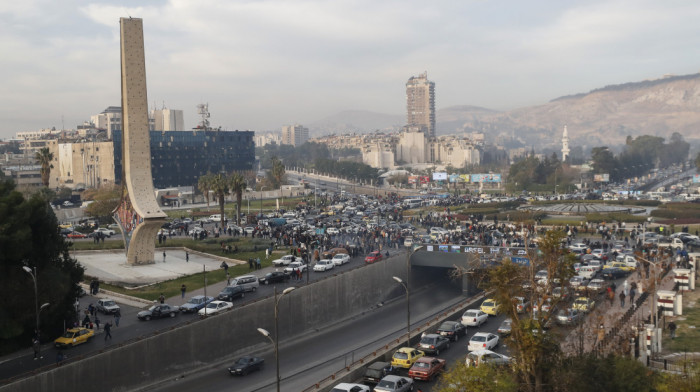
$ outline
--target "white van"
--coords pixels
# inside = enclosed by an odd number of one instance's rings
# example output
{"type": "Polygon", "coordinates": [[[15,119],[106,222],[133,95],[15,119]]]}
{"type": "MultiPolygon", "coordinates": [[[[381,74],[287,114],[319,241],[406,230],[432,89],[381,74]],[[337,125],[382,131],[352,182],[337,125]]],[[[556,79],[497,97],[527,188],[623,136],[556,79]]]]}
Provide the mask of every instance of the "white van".
{"type": "Polygon", "coordinates": [[[231,282],[229,286],[233,287],[234,286],[239,286],[243,287],[244,291],[250,291],[255,292],[259,286],[258,278],[252,275],[246,275],[244,276],[240,276],[231,280],[231,282]]]}
{"type": "Polygon", "coordinates": [[[422,203],[422,200],[420,199],[407,199],[403,201],[403,205],[407,207],[408,208],[416,208],[421,207],[422,203]]]}
{"type": "Polygon", "coordinates": [[[587,279],[590,280],[595,276],[598,271],[599,270],[595,267],[591,266],[581,266],[579,270],[578,275],[587,279]]]}
{"type": "MultiPolygon", "coordinates": [[[[210,217],[208,219],[213,222],[220,222],[221,220],[221,214],[212,214],[214,215],[210,215],[210,217]]],[[[224,219],[226,220],[226,218],[224,215],[224,219]]]]}

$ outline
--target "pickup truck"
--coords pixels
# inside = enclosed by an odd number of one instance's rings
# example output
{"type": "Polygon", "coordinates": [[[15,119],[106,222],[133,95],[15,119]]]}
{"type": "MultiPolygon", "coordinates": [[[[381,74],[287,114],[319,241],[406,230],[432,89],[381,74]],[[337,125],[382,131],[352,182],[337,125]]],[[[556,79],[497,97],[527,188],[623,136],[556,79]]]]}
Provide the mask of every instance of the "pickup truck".
{"type": "Polygon", "coordinates": [[[683,241],[679,238],[665,239],[667,238],[660,238],[657,244],[657,248],[660,249],[664,248],[681,249],[685,246],[684,245],[683,241]]]}

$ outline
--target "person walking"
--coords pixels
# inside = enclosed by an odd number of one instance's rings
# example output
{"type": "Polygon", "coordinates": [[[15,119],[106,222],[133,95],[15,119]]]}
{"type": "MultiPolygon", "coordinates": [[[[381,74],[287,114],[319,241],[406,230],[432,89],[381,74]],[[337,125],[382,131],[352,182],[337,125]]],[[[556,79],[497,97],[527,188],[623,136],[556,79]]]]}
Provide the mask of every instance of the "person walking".
{"type": "Polygon", "coordinates": [[[186,262],[189,262],[189,255],[188,251],[185,252],[186,262]]]}
{"type": "Polygon", "coordinates": [[[100,327],[100,321],[96,313],[95,318],[94,324],[97,331],[99,331],[100,327]]]}
{"type": "Polygon", "coordinates": [[[163,255],[163,261],[165,264],[166,260],[166,253],[164,250],[163,255]]]}
{"type": "Polygon", "coordinates": [[[677,327],[676,325],[672,320],[668,325],[669,333],[670,331],[670,336],[672,340],[675,339],[675,335],[677,327]]]}
{"type": "Polygon", "coordinates": [[[119,326],[119,322],[121,317],[120,309],[117,309],[114,314],[114,318],[115,326],[117,327],[119,326]]]}
{"type": "Polygon", "coordinates": [[[183,299],[185,298],[186,290],[186,285],[184,284],[182,284],[180,289],[181,291],[181,298],[183,299]]]}
{"type": "Polygon", "coordinates": [[[109,337],[110,341],[112,339],[111,332],[111,324],[112,323],[108,322],[104,325],[105,338],[105,342],[109,337]]]}
{"type": "Polygon", "coordinates": [[[634,286],[632,286],[630,290],[630,305],[631,303],[633,307],[634,305],[634,300],[636,295],[636,291],[634,286]]]}
{"type": "Polygon", "coordinates": [[[35,338],[33,341],[32,345],[34,354],[34,360],[41,359],[43,359],[43,357],[40,353],[40,344],[39,340],[35,338]]]}
{"type": "Polygon", "coordinates": [[[164,304],[165,298],[163,294],[162,292],[159,298],[159,300],[160,304],[164,304]]]}
{"type": "Polygon", "coordinates": [[[620,300],[620,305],[622,309],[623,307],[624,309],[626,296],[624,290],[620,292],[619,296],[620,300]]]}

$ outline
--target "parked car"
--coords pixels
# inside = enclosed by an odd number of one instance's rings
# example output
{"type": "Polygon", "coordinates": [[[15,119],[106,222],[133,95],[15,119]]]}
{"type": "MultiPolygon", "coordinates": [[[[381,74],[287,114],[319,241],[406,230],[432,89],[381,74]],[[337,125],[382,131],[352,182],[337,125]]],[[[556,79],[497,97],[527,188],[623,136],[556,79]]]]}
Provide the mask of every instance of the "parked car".
{"type": "Polygon", "coordinates": [[[350,257],[348,254],[340,253],[334,256],[332,260],[336,266],[340,266],[344,264],[349,263],[350,259],[350,257]]]}
{"type": "Polygon", "coordinates": [[[210,296],[197,295],[192,297],[188,302],[184,304],[180,307],[180,311],[184,313],[193,313],[198,311],[211,302],[215,300],[215,298],[210,296]]]}
{"type": "Polygon", "coordinates": [[[218,314],[230,309],[233,308],[233,303],[225,301],[220,301],[216,300],[211,302],[197,312],[201,316],[210,316],[218,314]]]}
{"type": "Polygon", "coordinates": [[[409,369],[417,359],[425,355],[424,352],[414,348],[408,347],[402,347],[395,352],[392,357],[392,366],[404,368],[409,369]]]}
{"type": "Polygon", "coordinates": [[[137,314],[138,319],[148,321],[154,318],[174,317],[178,314],[179,310],[179,306],[173,306],[166,304],[157,304],[152,306],[147,310],[142,311],[137,314]]]}
{"type": "Polygon", "coordinates": [[[384,377],[390,374],[393,374],[394,369],[391,363],[378,361],[369,365],[365,371],[363,377],[363,382],[369,384],[376,384],[384,377]]]}
{"type": "Polygon", "coordinates": [[[409,368],[408,376],[416,380],[430,381],[442,372],[445,367],[445,360],[432,357],[423,357],[418,359],[410,369],[409,368]]]}
{"type": "Polygon", "coordinates": [[[78,239],[87,238],[87,235],[84,234],[76,231],[72,231],[72,232],[66,234],[66,237],[69,238],[74,239],[78,239]]]}
{"type": "Polygon", "coordinates": [[[441,335],[437,334],[427,334],[422,337],[419,343],[419,348],[424,352],[431,355],[439,355],[441,350],[447,350],[450,346],[450,339],[441,335]]]}
{"type": "Polygon", "coordinates": [[[488,315],[482,311],[477,309],[469,309],[462,315],[461,322],[463,325],[470,326],[480,326],[488,320],[488,315]]]}
{"type": "Polygon", "coordinates": [[[218,295],[218,299],[222,301],[231,301],[236,298],[244,298],[245,294],[245,290],[240,286],[226,286],[218,295]]]}
{"type": "Polygon", "coordinates": [[[324,272],[333,269],[335,265],[333,261],[329,259],[324,259],[326,260],[320,260],[314,265],[313,270],[316,272],[324,272]]]}
{"type": "Polygon", "coordinates": [[[512,359],[505,355],[496,353],[490,350],[480,349],[482,350],[474,350],[467,354],[466,361],[466,366],[479,366],[480,364],[501,365],[507,365],[511,363],[512,359]]]}
{"type": "Polygon", "coordinates": [[[94,233],[101,233],[107,237],[109,238],[110,237],[115,234],[115,231],[111,229],[105,228],[99,228],[95,230],[94,229],[94,233]]]}
{"type": "Polygon", "coordinates": [[[72,347],[90,341],[94,336],[96,332],[92,329],[79,327],[69,329],[59,338],[55,339],[54,344],[56,348],[72,347]]]}
{"type": "Polygon", "coordinates": [[[389,375],[382,378],[374,389],[374,392],[403,392],[412,391],[414,387],[414,381],[409,378],[393,375],[389,375]]]}
{"type": "Polygon", "coordinates": [[[602,293],[605,292],[608,286],[606,282],[602,279],[593,279],[588,283],[587,287],[587,291],[588,295],[592,295],[594,296],[602,293]]]}
{"type": "Polygon", "coordinates": [[[370,388],[366,385],[350,383],[340,383],[333,387],[330,392],[370,392],[370,388]]]}
{"type": "Polygon", "coordinates": [[[232,279],[229,286],[233,287],[238,286],[242,287],[246,292],[249,291],[255,292],[259,286],[259,283],[257,277],[253,275],[243,275],[245,276],[240,276],[232,279]]]}
{"type": "Polygon", "coordinates": [[[259,357],[251,356],[244,356],[236,360],[236,361],[233,365],[227,368],[229,374],[234,375],[246,375],[254,371],[257,371],[262,369],[264,365],[264,359],[259,357]]]}
{"type": "Polygon", "coordinates": [[[508,318],[506,318],[501,324],[497,330],[498,334],[502,336],[506,336],[511,334],[512,328],[512,319],[508,318]]]}
{"type": "Polygon", "coordinates": [[[437,330],[437,333],[448,338],[453,341],[458,341],[460,336],[466,336],[467,328],[461,323],[457,321],[446,321],[441,324],[437,330]]]}
{"type": "Polygon", "coordinates": [[[497,347],[499,343],[499,339],[498,335],[486,332],[476,332],[471,338],[468,345],[468,350],[471,351],[483,349],[491,350],[497,347]]]}
{"type": "Polygon", "coordinates": [[[377,262],[382,260],[382,255],[380,251],[372,251],[365,259],[365,263],[372,263],[377,262]]]}
{"type": "Polygon", "coordinates": [[[296,256],[292,255],[286,255],[278,259],[272,261],[272,265],[278,267],[282,266],[286,266],[295,261],[296,261],[296,256]]]}
{"type": "Polygon", "coordinates": [[[268,273],[264,276],[259,278],[258,280],[260,284],[281,283],[286,282],[290,280],[290,275],[282,271],[273,271],[268,273]]]}
{"type": "Polygon", "coordinates": [[[120,308],[114,300],[108,298],[104,298],[97,301],[96,308],[99,312],[106,314],[113,314],[120,310],[120,308]]]}
{"type": "Polygon", "coordinates": [[[557,313],[555,317],[557,324],[562,325],[574,325],[582,321],[583,314],[579,310],[574,308],[568,309],[560,309],[557,313]]]}
{"type": "Polygon", "coordinates": [[[614,280],[624,277],[628,275],[628,271],[626,271],[620,268],[604,268],[602,271],[602,275],[603,279],[614,280]]]}
{"type": "Polygon", "coordinates": [[[480,310],[488,315],[495,316],[498,314],[498,304],[495,299],[487,299],[482,302],[482,303],[480,307],[480,310]]]}

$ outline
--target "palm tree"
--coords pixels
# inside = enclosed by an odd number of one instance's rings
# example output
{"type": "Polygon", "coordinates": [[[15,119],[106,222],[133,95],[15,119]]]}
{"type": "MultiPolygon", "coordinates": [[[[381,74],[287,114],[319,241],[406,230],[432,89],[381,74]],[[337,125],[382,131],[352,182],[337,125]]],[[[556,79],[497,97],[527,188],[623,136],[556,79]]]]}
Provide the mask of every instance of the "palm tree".
{"type": "Polygon", "coordinates": [[[40,172],[42,182],[45,187],[48,187],[49,183],[50,175],[50,171],[53,167],[52,162],[54,158],[54,154],[50,151],[48,147],[45,147],[36,152],[35,158],[38,162],[41,167],[40,172]]]}
{"type": "Polygon", "coordinates": [[[213,176],[210,172],[205,175],[201,176],[200,177],[198,181],[198,189],[203,193],[207,203],[207,207],[209,207],[209,203],[210,201],[209,197],[209,193],[211,189],[211,184],[213,176]]]}
{"type": "Polygon", "coordinates": [[[225,196],[229,190],[229,181],[224,174],[219,173],[213,176],[210,184],[210,188],[215,194],[219,204],[220,210],[221,224],[221,228],[224,229],[226,224],[224,223],[225,217],[225,210],[224,212],[225,196]]]}
{"type": "Polygon", "coordinates": [[[236,198],[236,207],[237,211],[236,218],[236,225],[240,224],[241,207],[242,199],[242,192],[246,189],[247,185],[246,179],[239,173],[233,173],[230,178],[231,192],[235,194],[236,198]]]}
{"type": "Polygon", "coordinates": [[[283,164],[280,159],[276,157],[272,157],[272,166],[269,172],[272,178],[274,187],[279,188],[283,184],[285,175],[285,168],[283,164]]]}

